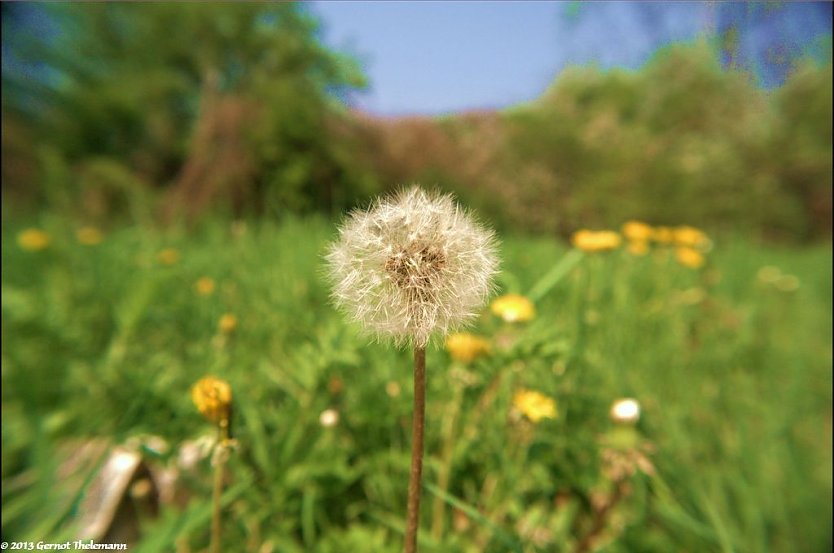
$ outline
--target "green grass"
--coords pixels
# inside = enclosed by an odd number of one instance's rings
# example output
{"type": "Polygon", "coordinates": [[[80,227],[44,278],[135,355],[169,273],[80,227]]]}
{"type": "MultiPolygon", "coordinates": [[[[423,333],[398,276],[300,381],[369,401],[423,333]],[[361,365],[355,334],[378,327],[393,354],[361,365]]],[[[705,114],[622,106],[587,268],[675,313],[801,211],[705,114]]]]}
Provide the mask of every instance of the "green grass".
{"type": "MultiPolygon", "coordinates": [[[[581,256],[574,265],[564,261],[569,247],[551,240],[505,237],[500,292],[536,293],[538,317],[526,326],[508,327],[486,312],[472,330],[494,341],[493,354],[467,367],[454,365],[439,341],[429,348],[426,453],[420,544],[423,552],[573,551],[595,522],[594,504],[613,492],[601,457],[604,449],[640,454],[652,464],[629,478],[628,492],[606,516],[598,545],[606,551],[818,552],[831,548],[831,489],[832,283],[830,245],[793,250],[761,247],[742,240],[717,241],[704,270],[686,269],[660,251],[636,258],[623,251],[581,256]],[[535,424],[512,415],[513,393],[521,388],[536,390],[556,400],[560,417],[535,424]],[[611,401],[628,395],[641,401],[642,415],[635,432],[615,427],[607,415],[611,401]],[[767,283],[756,275],[768,264],[799,278],[797,290],[781,290],[789,280],[767,283]],[[438,474],[448,472],[448,489],[438,488],[438,474]],[[443,531],[432,530],[436,516],[443,522],[443,531]]],[[[134,227],[112,229],[99,246],[78,245],[70,222],[45,214],[38,221],[4,222],[2,293],[2,534],[5,541],[59,541],[73,536],[76,512],[94,468],[75,480],[58,474],[64,449],[76,439],[104,438],[115,445],[146,434],[164,437],[174,451],[148,460],[153,464],[175,463],[179,444],[213,432],[191,403],[189,387],[207,373],[229,380],[235,393],[233,432],[240,445],[229,461],[230,480],[224,496],[224,541],[228,551],[400,551],[404,522],[410,448],[410,353],[370,342],[331,308],[322,274],[322,251],[336,227],[320,218],[250,223],[242,234],[217,221],[190,233],[134,227]],[[24,225],[44,228],[53,240],[45,251],[23,251],[14,240],[24,225]],[[229,337],[220,334],[216,324],[223,313],[235,313],[239,325],[229,337]],[[193,284],[204,275],[217,281],[213,295],[198,296],[193,284]],[[318,415],[329,407],[340,411],[339,424],[322,428],[318,415]],[[163,248],[177,248],[181,259],[168,267],[156,259],[163,248]]],[[[209,538],[211,478],[207,459],[183,484],[193,495],[185,508],[166,506],[158,518],[143,520],[143,537],[134,551],[205,549],[209,538]]]]}

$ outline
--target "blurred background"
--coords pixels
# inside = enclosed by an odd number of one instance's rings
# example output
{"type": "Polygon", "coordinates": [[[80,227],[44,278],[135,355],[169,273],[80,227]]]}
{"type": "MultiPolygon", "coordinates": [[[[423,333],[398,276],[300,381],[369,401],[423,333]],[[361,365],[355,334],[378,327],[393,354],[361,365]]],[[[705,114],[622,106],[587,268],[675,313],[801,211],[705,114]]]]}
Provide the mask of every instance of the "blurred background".
{"type": "Polygon", "coordinates": [[[216,422],[219,397],[200,397],[193,384],[209,373],[223,382],[232,431],[222,497],[222,551],[325,553],[401,551],[411,438],[410,353],[370,340],[331,306],[322,259],[345,212],[411,182],[453,193],[501,238],[494,299],[466,333],[435,340],[427,350],[428,400],[420,545],[425,553],[821,552],[832,548],[832,4],[828,2],[269,2],[71,3],[2,2],[2,541],[59,543],[80,537],[129,545],[133,553],[206,551],[210,543],[216,422]]]}
{"type": "Polygon", "coordinates": [[[453,191],[506,228],[565,235],[581,226],[615,226],[632,216],[659,224],[684,221],[716,231],[741,233],[763,239],[798,242],[829,237],[831,226],[831,3],[431,3],[310,3],[195,6],[181,5],[46,5],[16,2],[3,4],[3,214],[47,207],[93,220],[142,215],[164,221],[218,211],[236,217],[315,211],[336,214],[394,186],[417,181],[453,191]]]}

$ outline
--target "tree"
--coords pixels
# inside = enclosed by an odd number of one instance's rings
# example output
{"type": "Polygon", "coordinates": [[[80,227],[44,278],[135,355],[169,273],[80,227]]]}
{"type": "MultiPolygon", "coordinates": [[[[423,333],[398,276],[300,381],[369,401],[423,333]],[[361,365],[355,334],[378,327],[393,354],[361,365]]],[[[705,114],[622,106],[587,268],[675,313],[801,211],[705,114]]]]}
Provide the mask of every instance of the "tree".
{"type": "Polygon", "coordinates": [[[356,186],[350,169],[338,166],[348,158],[330,144],[328,134],[340,116],[336,95],[364,86],[364,79],[353,60],[327,50],[317,38],[317,21],[298,3],[250,3],[230,4],[160,3],[148,4],[117,3],[29,5],[7,10],[15,22],[5,26],[12,36],[4,43],[19,65],[3,69],[3,89],[11,94],[3,109],[23,115],[39,139],[81,174],[88,164],[118,163],[147,183],[168,188],[174,204],[190,205],[198,211],[220,200],[233,199],[238,212],[273,200],[291,208],[311,207],[333,197],[333,189],[356,186]]]}

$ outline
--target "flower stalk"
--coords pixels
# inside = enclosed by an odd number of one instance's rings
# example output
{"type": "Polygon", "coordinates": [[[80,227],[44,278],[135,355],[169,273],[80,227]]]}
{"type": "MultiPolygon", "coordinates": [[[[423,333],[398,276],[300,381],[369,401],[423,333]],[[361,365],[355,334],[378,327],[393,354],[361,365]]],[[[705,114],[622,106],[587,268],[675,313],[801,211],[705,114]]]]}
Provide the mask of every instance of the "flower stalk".
{"type": "Polygon", "coordinates": [[[419,525],[419,513],[421,490],[421,481],[424,444],[425,410],[425,347],[414,347],[414,407],[412,425],[412,451],[408,495],[404,553],[414,553],[417,549],[417,536],[419,525]]]}
{"type": "Polygon", "coordinates": [[[214,463],[214,470],[212,504],[212,522],[211,545],[210,549],[211,553],[220,553],[221,549],[221,517],[222,511],[221,502],[225,464],[228,455],[227,450],[230,439],[229,430],[229,422],[228,418],[223,418],[218,424],[218,441],[213,459],[214,463]]]}
{"type": "Polygon", "coordinates": [[[378,200],[366,211],[355,211],[341,224],[338,240],[331,246],[326,256],[334,303],[367,332],[379,338],[389,338],[399,345],[408,344],[414,348],[414,402],[411,465],[410,469],[404,551],[414,553],[417,549],[425,418],[425,359],[426,347],[432,335],[445,335],[473,319],[484,304],[492,288],[492,278],[497,271],[498,262],[494,234],[482,227],[448,195],[426,192],[415,186],[378,200]]]}

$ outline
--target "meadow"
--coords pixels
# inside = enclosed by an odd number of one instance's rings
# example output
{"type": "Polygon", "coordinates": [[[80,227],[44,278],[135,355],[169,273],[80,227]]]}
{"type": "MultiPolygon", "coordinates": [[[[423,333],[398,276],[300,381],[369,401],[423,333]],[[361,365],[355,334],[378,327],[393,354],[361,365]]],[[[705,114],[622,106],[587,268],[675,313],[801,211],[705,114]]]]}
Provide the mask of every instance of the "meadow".
{"type": "MultiPolygon", "coordinates": [[[[729,236],[715,237],[700,263],[681,264],[674,247],[655,239],[644,252],[622,245],[607,251],[586,251],[554,238],[502,235],[497,295],[515,294],[530,298],[536,311],[528,320],[506,321],[487,307],[470,331],[489,346],[461,354],[437,338],[428,348],[427,427],[420,546],[425,552],[709,552],[819,552],[831,548],[832,260],[830,244],[784,248],[729,236]],[[641,407],[639,421],[615,420],[609,409],[620,398],[635,398],[641,407]]],[[[330,305],[321,256],[337,231],[334,222],[315,217],[235,222],[209,218],[190,231],[137,225],[81,230],[67,219],[45,212],[36,218],[4,218],[2,240],[2,541],[65,541],[76,537],[83,500],[104,458],[70,474],[65,453],[85,443],[136,444],[149,467],[177,469],[177,501],[162,501],[157,514],[138,513],[141,536],[130,551],[204,551],[209,542],[211,470],[207,455],[184,467],[183,450],[212,439],[216,432],[191,403],[191,385],[209,373],[230,382],[233,395],[232,435],[237,444],[228,461],[223,506],[223,551],[292,552],[393,552],[401,550],[410,452],[411,382],[409,352],[369,340],[330,305]]]]}

